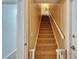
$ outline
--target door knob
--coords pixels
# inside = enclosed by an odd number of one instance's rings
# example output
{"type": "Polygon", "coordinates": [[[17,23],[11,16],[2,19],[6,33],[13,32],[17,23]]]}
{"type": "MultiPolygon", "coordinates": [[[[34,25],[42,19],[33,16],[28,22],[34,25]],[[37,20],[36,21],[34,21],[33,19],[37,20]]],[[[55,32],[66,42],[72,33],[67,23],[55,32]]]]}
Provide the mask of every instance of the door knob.
{"type": "Polygon", "coordinates": [[[28,43],[24,43],[24,46],[28,45],[26,44],[28,43]]]}
{"type": "Polygon", "coordinates": [[[75,38],[75,35],[73,33],[72,37],[75,38]]]}
{"type": "Polygon", "coordinates": [[[75,50],[75,46],[73,44],[70,48],[74,50],[75,50]]]}

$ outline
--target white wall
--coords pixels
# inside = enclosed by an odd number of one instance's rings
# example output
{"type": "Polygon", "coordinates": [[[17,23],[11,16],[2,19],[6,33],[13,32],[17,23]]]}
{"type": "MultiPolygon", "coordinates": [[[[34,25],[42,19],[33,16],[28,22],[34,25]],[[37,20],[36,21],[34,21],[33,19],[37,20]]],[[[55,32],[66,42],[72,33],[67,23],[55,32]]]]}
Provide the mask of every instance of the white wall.
{"type": "Polygon", "coordinates": [[[41,11],[41,15],[49,15],[48,9],[48,7],[46,11],[44,6],[43,8],[42,6],[41,11]]]}
{"type": "Polygon", "coordinates": [[[2,22],[3,20],[2,24],[3,22],[2,27],[3,32],[2,30],[3,33],[1,34],[3,35],[2,44],[3,48],[2,46],[3,50],[2,48],[3,52],[2,50],[3,54],[2,53],[3,57],[2,55],[3,59],[5,58],[12,52],[16,49],[16,13],[17,15],[16,5],[3,4],[2,9],[3,9],[2,14],[2,19],[3,17],[2,22]]]}
{"type": "Polygon", "coordinates": [[[42,10],[41,13],[41,15],[49,15],[49,12],[45,10],[42,10]]]}

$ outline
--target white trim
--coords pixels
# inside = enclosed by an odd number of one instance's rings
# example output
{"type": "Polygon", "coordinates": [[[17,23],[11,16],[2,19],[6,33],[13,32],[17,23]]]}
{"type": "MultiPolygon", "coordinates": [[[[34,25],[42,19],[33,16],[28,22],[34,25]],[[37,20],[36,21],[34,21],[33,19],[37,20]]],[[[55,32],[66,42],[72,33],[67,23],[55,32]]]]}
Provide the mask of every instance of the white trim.
{"type": "Polygon", "coordinates": [[[58,31],[60,34],[63,40],[65,38],[64,35],[59,27],[56,22],[54,18],[51,14],[50,12],[50,17],[51,17],[55,24],[57,29],[58,29],[58,31]]]}
{"type": "Polygon", "coordinates": [[[6,59],[14,53],[16,52],[16,49],[14,50],[10,53],[4,58],[2,59],[6,59]]]}
{"type": "Polygon", "coordinates": [[[57,55],[57,59],[65,59],[65,49],[56,49],[57,55]],[[64,53],[64,54],[63,55],[63,53],[64,53]]]}
{"type": "Polygon", "coordinates": [[[66,2],[66,16],[67,20],[66,18],[67,22],[66,24],[68,25],[66,25],[67,29],[66,28],[67,32],[66,34],[67,36],[67,59],[70,59],[70,43],[69,32],[70,28],[69,30],[70,22],[70,1],[68,0],[66,2]]]}
{"type": "Polygon", "coordinates": [[[29,52],[35,51],[35,49],[30,49],[29,52]]]}
{"type": "Polygon", "coordinates": [[[35,59],[35,49],[30,49],[29,52],[32,52],[32,59],[35,59]]]}
{"type": "MultiPolygon", "coordinates": [[[[25,20],[24,15],[25,11],[24,8],[24,4],[25,0],[20,0],[22,1],[17,2],[17,45],[16,43],[17,48],[17,52],[16,59],[24,59],[24,46],[25,48],[24,43],[24,38],[25,40],[24,34],[25,36],[24,31],[25,33],[24,28],[24,22],[25,22],[24,18],[25,20]]],[[[26,47],[27,47],[27,46],[26,45],[26,47]]],[[[28,55],[28,54],[27,53],[27,55],[28,55]]]]}
{"type": "MultiPolygon", "coordinates": [[[[28,35],[29,31],[29,25],[28,27],[29,23],[29,12],[28,14],[29,10],[28,11],[29,7],[28,9],[29,5],[29,0],[23,0],[24,2],[23,1],[24,11],[24,44],[26,43],[26,45],[24,45],[24,54],[24,58],[22,59],[28,59],[28,48],[29,42],[28,44],[29,37],[28,39],[29,33],[28,35]]],[[[18,1],[20,2],[21,0],[18,1]]]]}

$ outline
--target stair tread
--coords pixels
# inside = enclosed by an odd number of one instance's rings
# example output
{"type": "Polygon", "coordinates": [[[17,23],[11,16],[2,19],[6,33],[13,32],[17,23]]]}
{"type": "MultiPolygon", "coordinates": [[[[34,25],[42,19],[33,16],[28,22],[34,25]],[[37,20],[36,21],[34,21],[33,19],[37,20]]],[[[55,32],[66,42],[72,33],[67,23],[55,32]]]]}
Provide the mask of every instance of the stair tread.
{"type": "Polygon", "coordinates": [[[52,40],[54,39],[55,41],[55,38],[38,38],[38,40],[49,40],[47,39],[52,40]]]}
{"type": "Polygon", "coordinates": [[[52,29],[50,28],[39,28],[42,29],[46,29],[44,30],[48,29],[52,29]]]}
{"type": "Polygon", "coordinates": [[[51,33],[47,33],[49,34],[38,34],[41,35],[55,35],[51,33]]]}
{"type": "Polygon", "coordinates": [[[43,46],[56,46],[56,43],[52,44],[54,43],[47,43],[49,44],[45,43],[43,44],[40,43],[36,45],[43,46]]]}
{"type": "Polygon", "coordinates": [[[36,57],[34,58],[39,59],[56,59],[56,55],[36,55],[36,57]]]}
{"type": "Polygon", "coordinates": [[[40,31],[44,32],[42,31],[47,32],[45,31],[49,32],[52,32],[52,30],[49,31],[45,30],[47,31],[43,30],[39,31],[42,32],[40,31]]]}
{"type": "Polygon", "coordinates": [[[38,37],[54,37],[54,35],[50,33],[51,34],[39,34],[38,37]]]}
{"type": "Polygon", "coordinates": [[[44,51],[46,50],[42,51],[37,50],[36,53],[36,55],[41,55],[39,54],[44,55],[55,55],[56,53],[56,51],[44,51]]]}
{"type": "Polygon", "coordinates": [[[54,52],[57,48],[57,46],[38,46],[37,45],[36,50],[40,50],[41,52],[41,50],[45,51],[49,51],[50,49],[50,51],[54,50],[54,52]]]}
{"type": "Polygon", "coordinates": [[[40,40],[42,39],[38,40],[37,39],[37,43],[42,43],[40,44],[45,43],[56,43],[56,41],[54,40],[48,40],[50,39],[46,40],[40,40]]]}
{"type": "Polygon", "coordinates": [[[50,31],[47,31],[41,30],[43,31],[39,31],[39,34],[46,34],[50,33],[50,34],[54,32],[50,31]]]}
{"type": "Polygon", "coordinates": [[[44,30],[43,31],[45,30],[48,31],[52,31],[52,29],[46,28],[41,28],[40,31],[44,30]]]}
{"type": "Polygon", "coordinates": [[[38,38],[38,40],[36,41],[41,42],[56,42],[54,38],[45,38],[47,39],[42,38],[38,38]]]}
{"type": "Polygon", "coordinates": [[[43,31],[45,30],[48,31],[52,31],[52,29],[48,28],[41,28],[40,31],[44,30],[43,31]]]}

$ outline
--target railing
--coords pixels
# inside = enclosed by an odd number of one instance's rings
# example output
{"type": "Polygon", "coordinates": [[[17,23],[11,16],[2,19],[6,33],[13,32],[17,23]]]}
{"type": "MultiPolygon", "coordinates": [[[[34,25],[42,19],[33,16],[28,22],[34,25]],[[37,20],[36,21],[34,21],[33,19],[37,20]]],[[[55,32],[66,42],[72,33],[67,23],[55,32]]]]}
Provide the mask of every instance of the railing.
{"type": "Polygon", "coordinates": [[[49,16],[52,29],[54,33],[55,38],[56,40],[57,46],[60,50],[61,47],[63,50],[64,46],[64,42],[65,36],[63,32],[62,33],[61,29],[56,22],[54,16],[49,12],[50,15],[49,16]]]}
{"type": "Polygon", "coordinates": [[[65,37],[63,33],[56,22],[54,17],[49,11],[50,15],[49,16],[51,25],[54,32],[55,37],[58,49],[56,49],[57,55],[57,59],[66,59],[66,52],[64,48],[64,41],[65,37]]]}
{"type": "Polygon", "coordinates": [[[58,25],[55,20],[54,16],[50,13],[50,17],[51,17],[59,33],[62,39],[66,38],[65,37],[58,25]]]}
{"type": "Polygon", "coordinates": [[[65,54],[65,49],[56,49],[57,55],[57,59],[65,59],[65,56],[66,52],[65,54]]]}
{"type": "Polygon", "coordinates": [[[30,51],[29,49],[29,54],[30,52],[29,56],[30,58],[28,59],[35,59],[35,49],[31,49],[30,51]]]}

